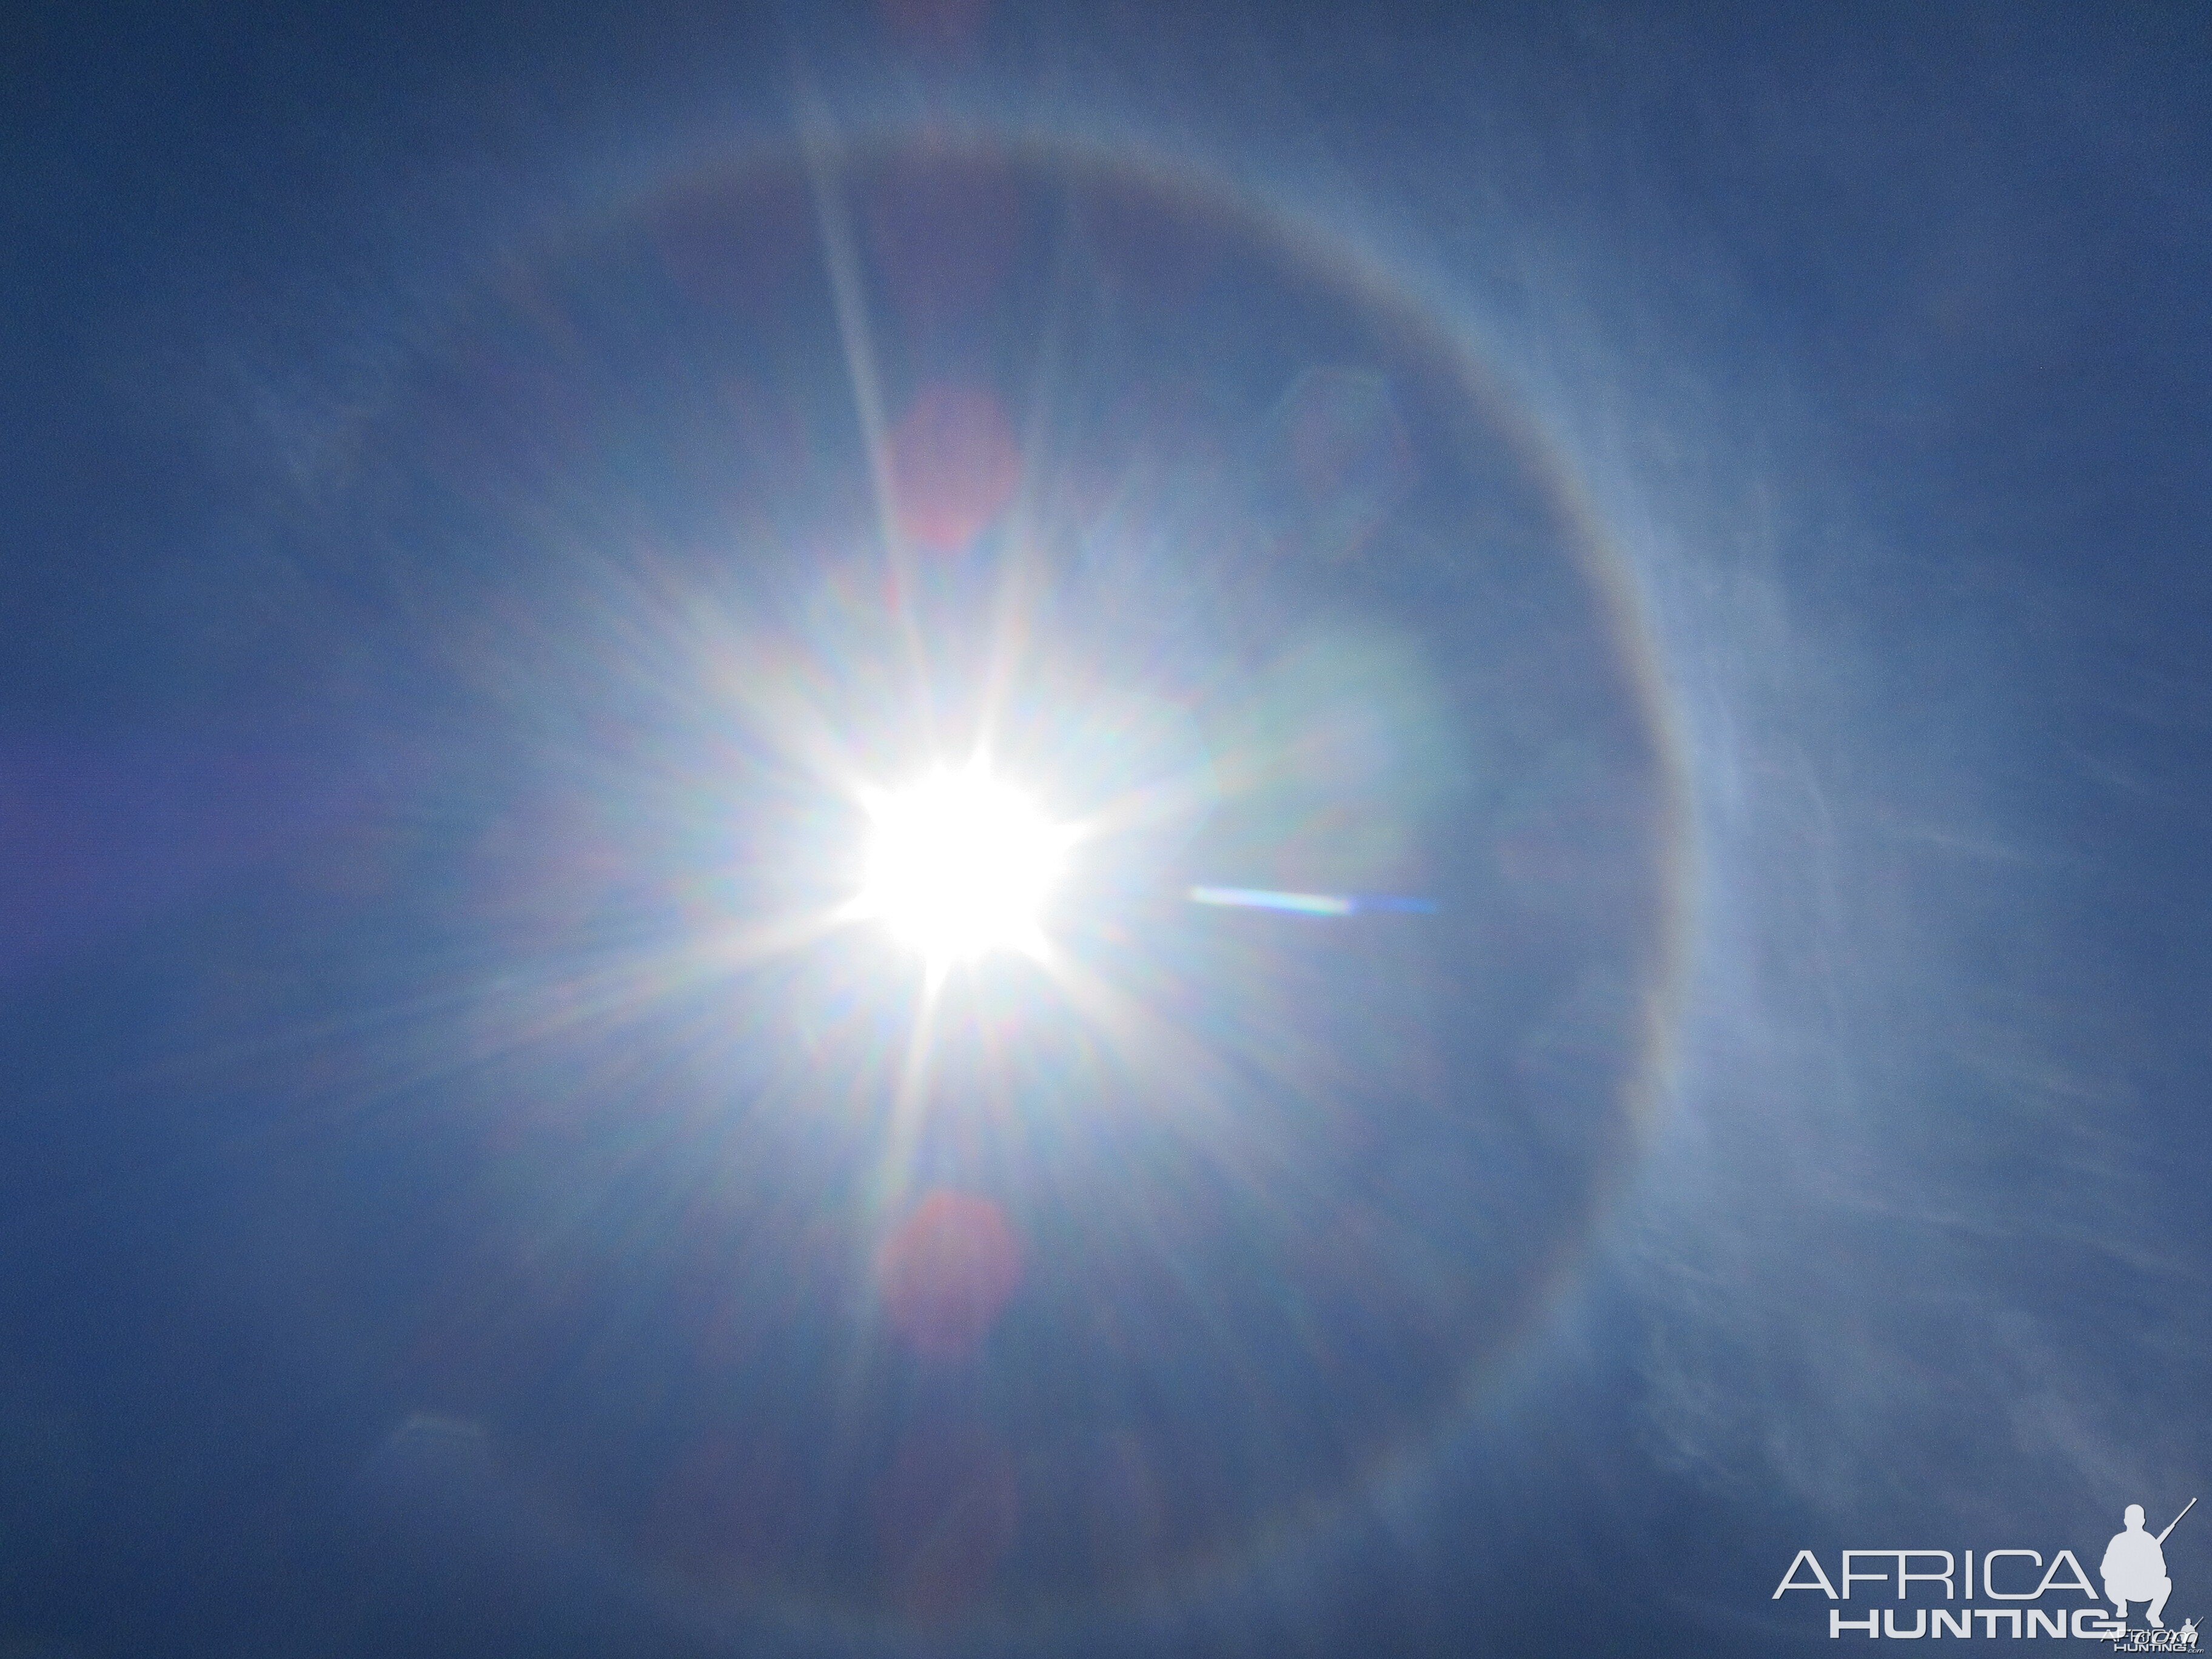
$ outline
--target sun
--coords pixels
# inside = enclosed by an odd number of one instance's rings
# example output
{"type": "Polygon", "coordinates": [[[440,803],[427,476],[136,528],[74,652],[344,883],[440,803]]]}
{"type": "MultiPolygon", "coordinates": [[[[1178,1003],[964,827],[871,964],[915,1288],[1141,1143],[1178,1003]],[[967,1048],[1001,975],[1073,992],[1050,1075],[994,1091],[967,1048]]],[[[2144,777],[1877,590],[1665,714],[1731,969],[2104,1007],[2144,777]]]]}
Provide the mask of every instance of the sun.
{"type": "Polygon", "coordinates": [[[962,769],[940,769],[912,787],[871,801],[872,830],[863,885],[854,907],[860,915],[878,920],[900,940],[939,968],[1003,948],[1035,953],[1042,945],[1041,912],[1064,866],[1070,834],[1048,819],[1024,793],[974,763],[962,769]]]}

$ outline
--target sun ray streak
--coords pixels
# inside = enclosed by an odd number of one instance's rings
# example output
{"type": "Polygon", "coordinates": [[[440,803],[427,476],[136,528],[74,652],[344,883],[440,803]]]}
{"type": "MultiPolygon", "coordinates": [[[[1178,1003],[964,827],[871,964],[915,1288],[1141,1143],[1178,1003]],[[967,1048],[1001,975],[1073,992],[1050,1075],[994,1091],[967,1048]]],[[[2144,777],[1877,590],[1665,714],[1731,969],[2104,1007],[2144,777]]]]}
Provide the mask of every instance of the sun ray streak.
{"type": "Polygon", "coordinates": [[[878,1214],[888,1213],[911,1183],[913,1155],[927,1112],[931,1061],[944,988],[949,969],[934,961],[926,967],[923,985],[892,1103],[886,1142],[871,1186],[872,1204],[878,1214]]]}
{"type": "Polygon", "coordinates": [[[1029,641],[1030,617],[1038,583],[1036,563],[1039,497],[1054,482],[1047,461],[1054,442],[1053,422],[1065,361],[1072,276],[1070,214],[1064,214],[1049,285],[1050,304],[1036,353],[1022,437],[1015,494],[1007,509],[1006,547],[978,722],[978,751],[987,750],[994,739],[1029,641]]]}
{"type": "Polygon", "coordinates": [[[863,443],[881,542],[896,612],[914,669],[926,739],[934,747],[934,714],[931,704],[930,663],[926,643],[913,607],[915,580],[912,556],[898,522],[879,373],[848,205],[840,184],[827,118],[816,109],[803,122],[802,141],[838,329],[863,443]]]}

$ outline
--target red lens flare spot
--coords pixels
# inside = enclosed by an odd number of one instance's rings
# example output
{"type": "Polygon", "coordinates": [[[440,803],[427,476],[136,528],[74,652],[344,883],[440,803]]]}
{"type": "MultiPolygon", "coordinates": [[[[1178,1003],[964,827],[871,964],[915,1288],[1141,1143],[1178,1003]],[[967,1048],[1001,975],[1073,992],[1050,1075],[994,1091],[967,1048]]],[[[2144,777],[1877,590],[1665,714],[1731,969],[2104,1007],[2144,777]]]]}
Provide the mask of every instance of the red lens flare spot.
{"type": "Polygon", "coordinates": [[[987,387],[938,382],[923,389],[889,436],[889,468],[898,526],[908,540],[937,552],[956,552],[966,547],[1007,507],[1020,482],[1021,463],[1015,432],[998,399],[987,387]]]}
{"type": "Polygon", "coordinates": [[[886,1240],[878,1255],[878,1277],[888,1317],[894,1329],[924,1358],[946,1360],[963,1358],[981,1346],[1018,1287],[1023,1274],[1019,1240],[998,1205],[986,1197],[946,1189],[929,1193],[886,1240]]]}

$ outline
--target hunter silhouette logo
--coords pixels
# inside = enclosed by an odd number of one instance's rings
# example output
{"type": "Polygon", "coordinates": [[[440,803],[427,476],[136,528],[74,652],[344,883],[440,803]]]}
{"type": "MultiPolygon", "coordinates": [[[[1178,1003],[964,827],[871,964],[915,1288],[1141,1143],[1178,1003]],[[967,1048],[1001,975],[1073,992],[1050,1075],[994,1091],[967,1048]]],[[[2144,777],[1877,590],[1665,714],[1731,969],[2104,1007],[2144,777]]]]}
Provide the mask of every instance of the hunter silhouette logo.
{"type": "Polygon", "coordinates": [[[1800,1550],[1772,1595],[1777,1601],[1791,1591],[1812,1591],[1838,1605],[1829,1608],[1829,1635],[1894,1638],[2065,1638],[2106,1641],[2119,1652],[2198,1652],[2199,1630],[2193,1618],[2170,1630],[2162,1619],[2172,1587],[2164,1553],[2164,1543],[2198,1501],[2192,1497],[2160,1533],[2148,1532],[2142,1504],[2129,1504],[2099,1564],[2102,1595],[2071,1548],[2062,1548],[2048,1559],[2032,1548],[1999,1548],[1957,1553],[1943,1549],[1856,1549],[1841,1551],[1838,1572],[1832,1580],[1813,1550],[1800,1550]],[[1901,1605],[1865,1607],[1863,1617],[1848,1617],[1844,1605],[1856,1600],[1887,1599],[1901,1605]],[[2070,1607],[2045,1600],[2069,1595],[2087,1604],[2070,1607]],[[2130,1606],[2142,1607],[2144,1626],[2128,1624],[2130,1606]]]}
{"type": "Polygon", "coordinates": [[[2122,1623],[2125,1622],[2130,1601],[2148,1601],[2147,1622],[2154,1629],[2164,1629],[2161,1615],[2172,1589],[2161,1548],[2166,1539],[2197,1500],[2193,1498],[2166,1528],[2154,1538],[2144,1530],[2145,1511],[2141,1504],[2129,1504],[2124,1514],[2124,1530],[2112,1537],[2103,1557],[2100,1571],[2106,1594],[2122,1623]]]}

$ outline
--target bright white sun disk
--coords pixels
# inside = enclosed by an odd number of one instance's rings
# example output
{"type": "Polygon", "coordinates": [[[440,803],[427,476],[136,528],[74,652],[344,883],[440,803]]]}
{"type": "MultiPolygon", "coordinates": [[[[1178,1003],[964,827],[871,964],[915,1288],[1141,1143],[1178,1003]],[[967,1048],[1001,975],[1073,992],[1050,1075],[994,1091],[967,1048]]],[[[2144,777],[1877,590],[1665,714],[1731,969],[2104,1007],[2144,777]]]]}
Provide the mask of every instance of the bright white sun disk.
{"type": "Polygon", "coordinates": [[[939,771],[910,789],[884,797],[872,805],[873,825],[859,911],[881,920],[896,936],[936,964],[976,956],[994,948],[1035,949],[1040,942],[1039,915],[1064,862],[1068,835],[1046,819],[1026,796],[973,766],[964,769],[939,771]]]}

